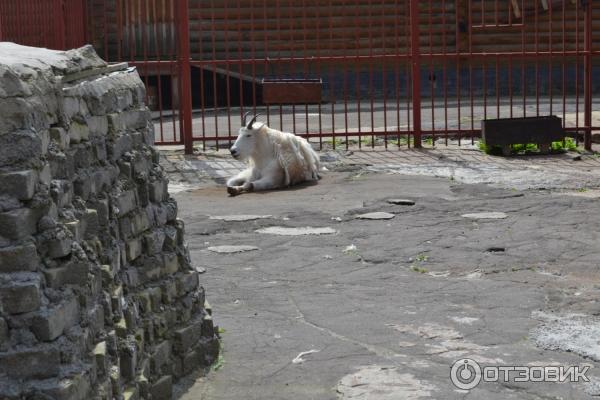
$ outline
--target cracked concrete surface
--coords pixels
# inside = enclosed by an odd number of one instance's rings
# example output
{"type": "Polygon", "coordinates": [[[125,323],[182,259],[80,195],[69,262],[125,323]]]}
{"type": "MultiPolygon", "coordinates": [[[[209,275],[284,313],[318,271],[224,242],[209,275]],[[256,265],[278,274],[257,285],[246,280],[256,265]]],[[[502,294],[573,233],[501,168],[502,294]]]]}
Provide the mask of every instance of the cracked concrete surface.
{"type": "MultiPolygon", "coordinates": [[[[583,185],[593,192],[591,175],[573,173],[570,184],[549,190],[482,184],[468,184],[446,178],[381,172],[374,161],[370,166],[344,163],[341,168],[332,168],[318,184],[230,198],[218,182],[204,182],[200,189],[175,194],[186,229],[193,261],[207,271],[201,276],[213,306],[215,322],[221,327],[224,347],[222,367],[204,376],[196,375],[178,387],[178,397],[188,399],[587,399],[599,392],[598,323],[600,280],[600,217],[597,197],[573,195],[583,185]],[[486,365],[591,365],[590,383],[483,383],[468,392],[456,389],[449,380],[451,363],[466,356],[486,365]],[[287,236],[257,233],[282,228],[332,228],[336,234],[287,236]],[[464,214],[492,211],[506,213],[506,219],[463,219],[464,214]],[[256,251],[215,253],[208,248],[231,245],[256,247],[256,251]],[[357,220],[358,215],[377,212],[393,214],[393,220],[357,220]],[[388,203],[396,197],[416,202],[411,206],[388,203]],[[223,218],[228,215],[272,216],[268,218],[223,218]],[[293,362],[302,352],[315,351],[301,356],[302,362],[293,362]]],[[[501,160],[504,169],[520,169],[522,160],[501,160]]]]}

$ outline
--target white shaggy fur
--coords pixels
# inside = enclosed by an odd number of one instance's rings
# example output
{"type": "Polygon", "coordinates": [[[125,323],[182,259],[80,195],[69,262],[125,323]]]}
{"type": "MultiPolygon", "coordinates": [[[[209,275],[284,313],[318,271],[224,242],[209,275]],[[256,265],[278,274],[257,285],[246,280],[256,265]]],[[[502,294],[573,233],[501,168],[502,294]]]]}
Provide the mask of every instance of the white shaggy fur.
{"type": "Polygon", "coordinates": [[[244,192],[265,190],[279,188],[297,184],[306,181],[312,181],[320,179],[319,172],[320,167],[319,158],[306,139],[290,133],[283,132],[270,128],[262,123],[256,123],[249,129],[243,126],[239,131],[238,138],[230,150],[234,158],[248,162],[248,168],[227,181],[227,187],[228,193],[234,196],[244,192]]]}

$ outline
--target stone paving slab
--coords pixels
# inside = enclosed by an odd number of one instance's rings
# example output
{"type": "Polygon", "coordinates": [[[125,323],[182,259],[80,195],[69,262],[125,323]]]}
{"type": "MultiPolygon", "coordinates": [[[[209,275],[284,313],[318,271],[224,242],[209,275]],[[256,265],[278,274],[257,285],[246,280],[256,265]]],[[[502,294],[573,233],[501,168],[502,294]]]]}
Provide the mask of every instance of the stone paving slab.
{"type": "Polygon", "coordinates": [[[600,249],[597,231],[600,221],[596,198],[566,195],[558,190],[514,190],[482,184],[466,184],[446,178],[372,172],[348,167],[327,172],[318,184],[228,198],[223,185],[213,182],[200,189],[176,194],[181,216],[186,222],[192,259],[207,271],[200,277],[213,306],[215,323],[221,328],[224,347],[220,369],[187,380],[176,389],[181,400],[261,399],[538,399],[547,398],[592,399],[600,386],[600,361],[595,351],[577,352],[597,341],[600,249]],[[454,361],[467,357],[483,365],[590,365],[590,383],[482,383],[468,392],[454,387],[448,375],[454,361]],[[309,227],[332,227],[337,234],[293,236],[265,235],[255,231],[271,227],[309,227]],[[207,251],[208,247],[228,244],[255,246],[262,250],[223,255],[207,251]],[[235,222],[209,219],[208,215],[263,214],[267,211],[274,218],[235,222]],[[509,218],[486,221],[460,217],[483,210],[507,213],[509,218]],[[369,212],[393,213],[395,218],[385,221],[358,220],[354,216],[369,212]],[[411,198],[416,204],[410,207],[387,203],[390,198],[411,198]],[[577,328],[578,335],[569,335],[569,327],[577,328]]]}

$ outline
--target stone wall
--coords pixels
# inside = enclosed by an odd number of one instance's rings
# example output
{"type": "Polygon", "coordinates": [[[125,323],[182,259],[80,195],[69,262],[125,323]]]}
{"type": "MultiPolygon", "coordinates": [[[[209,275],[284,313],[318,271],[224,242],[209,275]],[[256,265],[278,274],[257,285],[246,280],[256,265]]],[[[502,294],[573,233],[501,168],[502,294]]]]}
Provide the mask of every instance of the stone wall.
{"type": "Polygon", "coordinates": [[[0,43],[0,399],[170,399],[172,382],[196,368],[211,364],[220,349],[198,274],[192,266],[184,238],[184,223],[177,219],[177,204],[168,194],[166,177],[158,163],[159,153],[152,147],[154,136],[149,110],[144,106],[145,89],[136,71],[124,65],[109,66],[89,47],[63,52],[0,43]]]}

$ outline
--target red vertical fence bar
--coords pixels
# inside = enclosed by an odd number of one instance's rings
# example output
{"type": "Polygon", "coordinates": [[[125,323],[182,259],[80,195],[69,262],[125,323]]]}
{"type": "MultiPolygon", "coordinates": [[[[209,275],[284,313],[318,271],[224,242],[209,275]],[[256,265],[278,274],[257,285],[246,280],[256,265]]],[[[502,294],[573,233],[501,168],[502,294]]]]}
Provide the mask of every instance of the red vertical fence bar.
{"type": "Polygon", "coordinates": [[[421,86],[420,79],[421,75],[420,48],[419,8],[419,0],[410,0],[410,25],[411,29],[410,33],[411,39],[411,63],[412,67],[411,71],[412,79],[412,93],[413,123],[414,147],[418,148],[422,147],[421,138],[421,86]]]}
{"type": "Polygon", "coordinates": [[[192,124],[192,106],[190,52],[189,18],[188,14],[189,6],[188,0],[176,0],[177,23],[178,51],[179,77],[180,115],[180,133],[183,140],[186,154],[193,154],[192,124]]]}
{"type": "Polygon", "coordinates": [[[584,49],[585,53],[584,58],[584,124],[585,128],[584,139],[584,149],[591,151],[592,149],[592,53],[592,1],[588,0],[585,6],[584,39],[584,49]]]}

